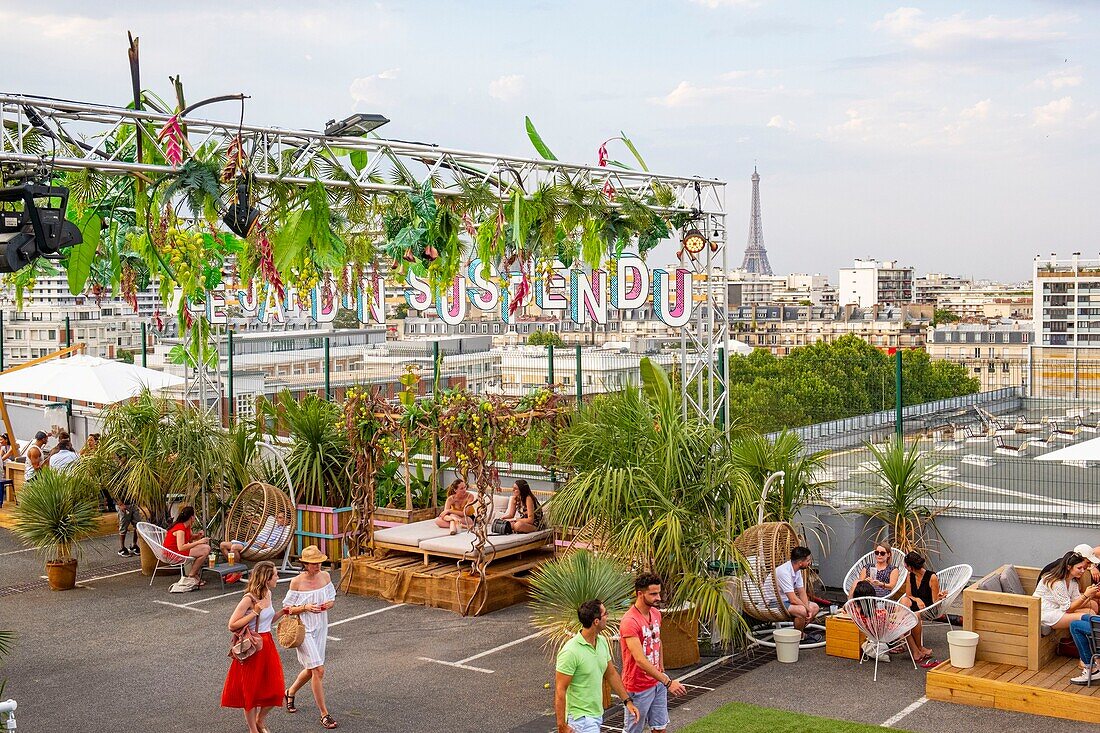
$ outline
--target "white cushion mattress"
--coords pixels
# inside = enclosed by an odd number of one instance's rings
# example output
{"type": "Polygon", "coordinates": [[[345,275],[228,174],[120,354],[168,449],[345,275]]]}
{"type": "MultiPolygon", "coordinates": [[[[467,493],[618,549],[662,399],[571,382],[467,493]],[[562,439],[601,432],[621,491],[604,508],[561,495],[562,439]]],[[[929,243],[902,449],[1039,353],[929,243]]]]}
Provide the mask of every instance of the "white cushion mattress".
{"type": "Polygon", "coordinates": [[[418,522],[400,525],[375,531],[374,538],[378,541],[398,545],[404,545],[415,549],[420,542],[449,535],[449,528],[439,528],[432,519],[418,522]]]}
{"type": "MultiPolygon", "coordinates": [[[[472,552],[475,538],[471,532],[464,532],[453,536],[447,536],[421,541],[419,546],[420,550],[456,555],[472,552]]],[[[540,538],[544,540],[551,536],[553,531],[548,529],[532,533],[524,534],[490,535],[487,539],[487,544],[499,550],[530,543],[540,538]]]]}

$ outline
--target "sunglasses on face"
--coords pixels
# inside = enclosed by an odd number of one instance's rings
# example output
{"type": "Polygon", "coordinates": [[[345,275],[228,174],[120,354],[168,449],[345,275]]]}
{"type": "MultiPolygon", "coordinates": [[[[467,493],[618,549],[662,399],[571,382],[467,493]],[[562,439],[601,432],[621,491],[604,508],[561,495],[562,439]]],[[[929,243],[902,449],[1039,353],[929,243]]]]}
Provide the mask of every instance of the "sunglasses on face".
{"type": "Polygon", "coordinates": [[[884,551],[874,551],[874,555],[879,556],[886,556],[888,553],[884,551]]]}

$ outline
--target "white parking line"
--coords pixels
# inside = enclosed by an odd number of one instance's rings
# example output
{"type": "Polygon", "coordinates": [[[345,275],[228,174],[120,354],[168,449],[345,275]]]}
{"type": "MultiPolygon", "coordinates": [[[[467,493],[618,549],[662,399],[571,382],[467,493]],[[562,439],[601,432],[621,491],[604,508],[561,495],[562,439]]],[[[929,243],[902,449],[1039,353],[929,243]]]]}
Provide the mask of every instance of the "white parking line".
{"type": "Polygon", "coordinates": [[[888,728],[894,726],[908,715],[916,710],[929,701],[927,697],[922,696],[918,699],[902,710],[882,723],[880,727],[888,728]]]}
{"type": "Polygon", "coordinates": [[[34,551],[37,548],[28,548],[0,553],[0,557],[17,554],[34,551]]]}
{"type": "Polygon", "coordinates": [[[501,645],[458,661],[453,662],[424,657],[418,657],[422,661],[427,661],[452,667],[489,674],[494,673],[494,670],[469,665],[468,662],[487,656],[535,638],[540,636],[542,632],[537,632],[521,638],[501,645]]]}
{"type": "MultiPolygon", "coordinates": [[[[378,609],[334,622],[329,624],[329,628],[360,619],[381,613],[401,607],[407,604],[395,604],[393,605],[378,609]]],[[[330,641],[342,641],[342,638],[329,635],[325,638],[330,641]]]]}
{"type": "Polygon", "coordinates": [[[239,596],[243,594],[242,590],[211,597],[203,598],[199,600],[181,605],[186,607],[190,607],[210,601],[231,596],[239,596]]]}
{"type": "MultiPolygon", "coordinates": [[[[136,572],[140,572],[140,568],[101,576],[96,576],[89,578],[85,581],[78,581],[75,586],[87,589],[96,589],[92,586],[86,584],[89,582],[95,582],[100,580],[107,579],[136,572]]],[[[48,579],[48,575],[40,575],[40,579],[48,579]]]]}
{"type": "Polygon", "coordinates": [[[195,608],[189,605],[177,604],[160,600],[155,600],[152,602],[159,604],[196,612],[207,614],[210,612],[204,609],[195,608]]]}

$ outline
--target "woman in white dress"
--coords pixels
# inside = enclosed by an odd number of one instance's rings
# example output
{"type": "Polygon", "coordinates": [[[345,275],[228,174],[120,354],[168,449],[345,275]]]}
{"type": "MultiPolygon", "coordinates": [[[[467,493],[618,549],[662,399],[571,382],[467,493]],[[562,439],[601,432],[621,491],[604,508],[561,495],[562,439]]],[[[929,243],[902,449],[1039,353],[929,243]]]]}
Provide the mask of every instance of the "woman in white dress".
{"type": "Polygon", "coordinates": [[[1091,584],[1083,593],[1080,589],[1079,580],[1091,565],[1088,559],[1073,550],[1062,557],[1058,564],[1040,578],[1032,595],[1041,598],[1041,622],[1055,630],[1067,630],[1071,622],[1086,616],[1098,613],[1097,595],[1100,591],[1100,587],[1091,584]]]}
{"type": "Polygon", "coordinates": [[[288,713],[296,713],[295,694],[309,682],[322,716],[320,720],[322,726],[327,729],[339,727],[327,709],[323,687],[324,668],[328,622],[328,611],[334,604],[336,593],[328,572],[321,570],[321,564],[328,559],[314,544],[304,548],[300,560],[305,570],[291,581],[290,588],[283,603],[287,613],[299,615],[306,631],[304,642],[296,649],[299,662],[303,668],[292,684],[285,692],[285,706],[288,713]]]}

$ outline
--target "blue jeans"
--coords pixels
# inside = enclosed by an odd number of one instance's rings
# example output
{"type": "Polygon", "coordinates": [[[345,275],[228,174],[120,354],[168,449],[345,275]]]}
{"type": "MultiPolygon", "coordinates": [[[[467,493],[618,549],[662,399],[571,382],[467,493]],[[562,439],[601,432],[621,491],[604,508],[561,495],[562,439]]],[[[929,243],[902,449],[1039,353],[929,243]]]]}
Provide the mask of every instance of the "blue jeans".
{"type": "Polygon", "coordinates": [[[1100,616],[1092,616],[1086,615],[1079,620],[1071,621],[1069,629],[1074,642],[1077,647],[1081,661],[1086,665],[1090,665],[1093,652],[1091,634],[1092,626],[1090,620],[1095,619],[1100,620],[1100,616]]]}
{"type": "Polygon", "coordinates": [[[577,717],[567,716],[567,723],[573,729],[574,733],[601,733],[602,717],[585,716],[577,717]]]}
{"type": "Polygon", "coordinates": [[[652,730],[662,731],[668,727],[669,721],[667,702],[667,687],[659,683],[644,691],[633,693],[634,703],[639,712],[639,719],[635,720],[628,711],[624,710],[624,733],[643,733],[647,725],[652,730]]]}

